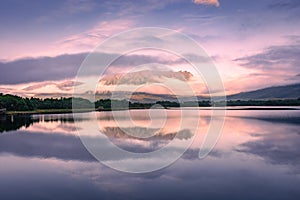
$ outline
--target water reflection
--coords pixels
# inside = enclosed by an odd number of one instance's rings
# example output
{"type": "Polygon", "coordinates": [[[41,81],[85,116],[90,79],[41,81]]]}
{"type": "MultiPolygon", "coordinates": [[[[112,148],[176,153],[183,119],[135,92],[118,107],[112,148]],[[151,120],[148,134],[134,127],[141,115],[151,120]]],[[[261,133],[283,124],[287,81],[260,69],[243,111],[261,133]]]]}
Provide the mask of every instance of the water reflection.
{"type": "MultiPolygon", "coordinates": [[[[85,149],[76,133],[76,129],[89,126],[91,122],[87,116],[83,115],[80,124],[75,124],[70,114],[62,115],[38,115],[27,118],[1,119],[0,150],[0,186],[1,198],[6,199],[108,199],[184,199],[300,199],[299,185],[300,181],[300,131],[299,111],[229,111],[221,138],[215,148],[205,160],[198,160],[198,149],[204,137],[209,124],[209,111],[201,112],[190,116],[201,118],[197,129],[196,138],[190,149],[176,163],[169,167],[149,174],[133,175],[117,172],[95,161],[92,155],[85,149]]],[[[136,126],[126,126],[118,127],[110,114],[106,113],[99,114],[98,119],[101,124],[99,134],[109,138],[118,145],[126,150],[138,152],[146,152],[162,147],[172,140],[176,129],[176,114],[172,114],[170,124],[163,129],[146,129],[147,119],[143,114],[140,118],[136,111],[135,118],[136,126]],[[140,134],[148,137],[138,138],[140,134]],[[128,130],[133,134],[127,135],[128,130]]],[[[180,128],[181,134],[180,140],[188,140],[192,135],[189,125],[180,128]]]]}
{"type": "Polygon", "coordinates": [[[262,123],[259,121],[252,121],[262,129],[251,135],[257,139],[240,144],[237,151],[255,155],[259,156],[263,158],[268,162],[272,164],[287,165],[292,166],[294,170],[297,170],[297,173],[300,173],[300,121],[298,120],[298,123],[294,123],[296,120],[295,118],[288,122],[292,124],[287,124],[287,121],[280,121],[281,125],[273,126],[275,125],[274,120],[262,123]]]}
{"type": "Polygon", "coordinates": [[[41,123],[49,125],[49,123],[51,123],[56,122],[60,124],[67,123],[75,123],[71,114],[56,114],[58,115],[52,114],[48,114],[50,115],[4,115],[0,116],[0,133],[7,132],[20,129],[21,128],[28,128],[34,124],[35,123],[41,123]]]}
{"type": "Polygon", "coordinates": [[[5,132],[21,129],[19,128],[24,127],[26,128],[33,124],[33,123],[37,121],[29,117],[20,117],[4,115],[5,116],[0,116],[0,133],[5,132]]]}

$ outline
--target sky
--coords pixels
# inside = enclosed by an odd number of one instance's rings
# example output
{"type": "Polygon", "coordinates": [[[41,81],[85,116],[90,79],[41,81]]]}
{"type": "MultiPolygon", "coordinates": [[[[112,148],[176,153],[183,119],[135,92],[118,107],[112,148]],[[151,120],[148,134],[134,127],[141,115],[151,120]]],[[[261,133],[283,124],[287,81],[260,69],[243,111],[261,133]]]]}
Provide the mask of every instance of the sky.
{"type": "MultiPolygon", "coordinates": [[[[300,0],[294,0],[163,0],[128,0],[101,1],[91,0],[30,0],[26,1],[10,0],[1,0],[0,5],[0,92],[24,96],[55,95],[61,96],[71,94],[73,90],[73,84],[81,85],[75,79],[78,69],[88,54],[104,41],[116,34],[136,28],[147,27],[156,27],[172,29],[189,36],[199,44],[213,61],[223,81],[226,93],[230,94],[262,88],[275,85],[282,85],[298,83],[300,78],[300,0]]],[[[177,72],[181,70],[178,66],[184,66],[180,59],[161,53],[153,53],[146,51],[130,55],[126,55],[106,72],[109,75],[105,79],[115,79],[114,75],[130,71],[130,65],[142,65],[148,62],[159,61],[170,66],[175,72],[164,72],[158,82],[162,83],[178,76],[177,72]]],[[[197,81],[195,75],[188,80],[199,95],[207,93],[201,81],[197,81]]],[[[101,88],[105,91],[112,90],[111,85],[102,82],[101,88]]],[[[141,91],[152,92],[159,91],[147,88],[141,91]]],[[[113,44],[115,48],[123,44],[113,44]]],[[[140,74],[135,76],[133,78],[141,78],[140,74]]],[[[150,72],[152,77],[158,75],[150,72]]],[[[163,94],[166,90],[158,90],[163,94]]],[[[126,86],[121,88],[126,91],[126,86]]]]}

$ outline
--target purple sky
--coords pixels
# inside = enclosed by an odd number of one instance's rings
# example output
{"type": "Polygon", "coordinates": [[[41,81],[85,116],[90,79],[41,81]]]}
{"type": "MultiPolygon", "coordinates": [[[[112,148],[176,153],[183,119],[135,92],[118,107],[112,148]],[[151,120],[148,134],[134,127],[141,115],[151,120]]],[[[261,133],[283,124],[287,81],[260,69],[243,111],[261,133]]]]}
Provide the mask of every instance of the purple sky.
{"type": "MultiPolygon", "coordinates": [[[[69,88],[61,87],[61,85],[68,84],[73,80],[79,67],[87,54],[104,40],[117,33],[138,27],[162,27],[176,30],[186,34],[198,42],[213,59],[223,79],[227,94],[270,86],[300,82],[300,0],[294,0],[202,0],[138,0],[126,1],[122,0],[106,1],[80,0],[30,0],[26,1],[8,0],[2,0],[0,4],[0,71],[0,92],[17,94],[27,96],[35,95],[45,91],[64,94],[70,92],[69,88]]],[[[132,55],[124,59],[123,65],[119,64],[118,69],[126,68],[134,61],[145,62],[155,58],[148,55],[140,56],[132,55]]]]}

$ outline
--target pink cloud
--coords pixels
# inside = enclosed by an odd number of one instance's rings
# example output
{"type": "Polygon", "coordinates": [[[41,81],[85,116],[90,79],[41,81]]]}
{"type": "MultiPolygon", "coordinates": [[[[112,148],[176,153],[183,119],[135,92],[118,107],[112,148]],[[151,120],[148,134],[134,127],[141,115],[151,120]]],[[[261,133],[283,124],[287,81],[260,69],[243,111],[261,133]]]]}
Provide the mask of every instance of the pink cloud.
{"type": "Polygon", "coordinates": [[[103,21],[99,23],[89,30],[86,31],[78,34],[71,35],[60,40],[55,43],[55,46],[60,46],[60,49],[64,49],[68,52],[88,51],[92,49],[101,42],[111,36],[115,34],[133,27],[135,23],[131,20],[115,20],[111,21],[103,21]]]}
{"type": "Polygon", "coordinates": [[[218,7],[220,6],[220,4],[218,0],[194,0],[192,1],[196,4],[211,5],[218,7]]]}
{"type": "Polygon", "coordinates": [[[120,85],[124,84],[129,85],[142,85],[150,83],[159,83],[164,82],[166,78],[183,81],[187,81],[193,76],[190,72],[184,71],[175,72],[171,71],[159,71],[143,70],[141,71],[128,73],[126,74],[118,74],[108,75],[101,79],[104,85],[120,85]]]}

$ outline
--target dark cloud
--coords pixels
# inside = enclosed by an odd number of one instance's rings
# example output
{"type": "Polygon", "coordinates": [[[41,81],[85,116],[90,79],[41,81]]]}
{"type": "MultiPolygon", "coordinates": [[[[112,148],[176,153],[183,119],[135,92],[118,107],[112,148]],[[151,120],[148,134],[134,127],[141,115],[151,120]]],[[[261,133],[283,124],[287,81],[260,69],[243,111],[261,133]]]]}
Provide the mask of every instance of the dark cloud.
{"type": "MultiPolygon", "coordinates": [[[[199,160],[199,149],[191,148],[189,149],[183,154],[181,158],[187,160],[199,160]]],[[[214,149],[207,155],[210,157],[218,158],[222,159],[228,157],[228,155],[226,155],[230,153],[225,152],[215,149],[214,149]]]]}
{"type": "Polygon", "coordinates": [[[300,44],[300,35],[285,35],[287,36],[283,36],[290,41],[292,41],[294,43],[300,44]]]}
{"type": "MultiPolygon", "coordinates": [[[[62,55],[55,57],[26,58],[8,62],[0,62],[0,84],[16,84],[23,83],[44,81],[53,80],[59,80],[71,78],[75,77],[80,66],[88,54],[86,53],[82,53],[78,54],[70,54],[62,55]]],[[[93,61],[89,62],[90,66],[88,73],[93,74],[97,74],[101,70],[101,66],[104,67],[107,60],[109,59],[118,58],[110,66],[118,67],[135,66],[153,63],[168,64],[166,65],[186,62],[182,59],[170,60],[167,58],[163,58],[155,56],[141,55],[125,55],[123,56],[115,54],[95,53],[89,56],[93,61]]]]}
{"type": "Polygon", "coordinates": [[[277,1],[272,1],[272,3],[268,6],[271,8],[278,9],[282,9],[284,10],[289,9],[287,10],[291,9],[295,9],[300,7],[300,1],[298,0],[275,0],[277,1]]]}
{"type": "Polygon", "coordinates": [[[242,66],[249,68],[253,68],[260,69],[264,71],[273,70],[283,70],[296,73],[299,71],[300,63],[300,43],[296,43],[291,45],[273,46],[266,48],[263,52],[250,56],[235,59],[234,61],[240,62],[242,66]]]}
{"type": "Polygon", "coordinates": [[[55,57],[27,58],[4,63],[5,62],[0,62],[0,71],[1,69],[0,78],[0,84],[17,84],[22,83],[43,81],[52,80],[58,80],[75,77],[77,71],[87,54],[85,52],[80,54],[66,55],[62,55],[55,57]]]}

